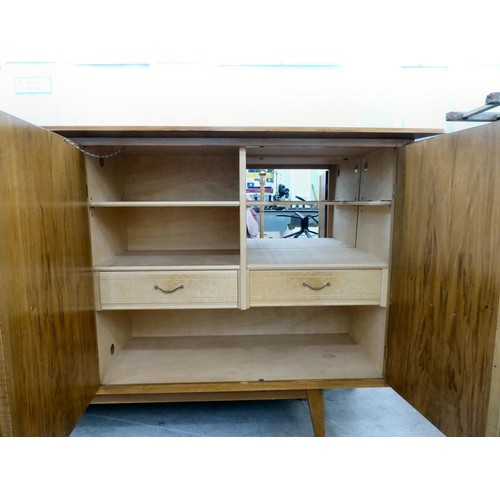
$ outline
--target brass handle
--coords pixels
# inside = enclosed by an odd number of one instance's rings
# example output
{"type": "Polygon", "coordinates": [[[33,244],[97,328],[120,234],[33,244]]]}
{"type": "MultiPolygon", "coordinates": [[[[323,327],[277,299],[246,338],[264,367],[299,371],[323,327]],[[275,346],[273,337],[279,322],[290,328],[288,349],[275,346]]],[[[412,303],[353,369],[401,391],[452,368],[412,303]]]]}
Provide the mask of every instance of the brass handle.
{"type": "Polygon", "coordinates": [[[174,292],[179,289],[183,289],[184,287],[184,285],[181,285],[177,287],[172,290],[164,290],[157,285],[155,285],[154,288],[159,290],[164,293],[169,294],[174,292]]]}
{"type": "Polygon", "coordinates": [[[324,285],[320,287],[314,287],[305,282],[304,281],[303,286],[306,286],[313,290],[317,291],[321,290],[326,287],[329,286],[331,286],[331,284],[332,283],[328,282],[324,285]]]}

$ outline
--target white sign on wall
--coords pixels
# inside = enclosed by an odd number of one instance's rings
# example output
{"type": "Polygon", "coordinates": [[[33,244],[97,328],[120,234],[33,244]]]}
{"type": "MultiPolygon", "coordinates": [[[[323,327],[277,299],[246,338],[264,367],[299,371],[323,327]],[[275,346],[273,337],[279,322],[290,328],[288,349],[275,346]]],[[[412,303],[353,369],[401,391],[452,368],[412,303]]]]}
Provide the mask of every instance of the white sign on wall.
{"type": "Polygon", "coordinates": [[[50,93],[52,92],[51,83],[51,77],[15,77],[15,90],[17,94],[29,94],[50,93]]]}

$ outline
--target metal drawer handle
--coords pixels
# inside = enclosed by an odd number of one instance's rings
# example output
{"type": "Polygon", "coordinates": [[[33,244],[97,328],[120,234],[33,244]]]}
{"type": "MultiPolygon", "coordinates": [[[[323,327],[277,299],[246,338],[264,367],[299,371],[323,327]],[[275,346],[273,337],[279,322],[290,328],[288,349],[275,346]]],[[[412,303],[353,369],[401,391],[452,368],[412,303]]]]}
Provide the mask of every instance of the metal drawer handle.
{"type": "Polygon", "coordinates": [[[314,287],[305,282],[304,281],[303,286],[306,286],[313,290],[319,291],[328,286],[331,286],[331,284],[332,283],[328,282],[324,285],[320,287],[314,287]]]}
{"type": "Polygon", "coordinates": [[[179,289],[183,289],[184,287],[184,285],[181,285],[177,287],[172,290],[164,290],[157,285],[155,285],[154,288],[159,290],[164,293],[169,294],[174,292],[179,289]]]}

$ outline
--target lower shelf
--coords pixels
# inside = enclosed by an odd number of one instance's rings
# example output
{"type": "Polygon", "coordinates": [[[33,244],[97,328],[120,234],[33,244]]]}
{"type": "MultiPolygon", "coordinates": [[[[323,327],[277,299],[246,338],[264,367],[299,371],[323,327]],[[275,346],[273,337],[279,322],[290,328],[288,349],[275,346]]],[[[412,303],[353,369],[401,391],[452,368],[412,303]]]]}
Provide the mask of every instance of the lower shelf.
{"type": "Polygon", "coordinates": [[[222,270],[232,269],[237,270],[240,268],[240,259],[239,250],[202,250],[168,251],[131,251],[105,259],[94,266],[94,271],[140,271],[183,270],[195,267],[198,270],[211,270],[215,269],[222,270]]]}
{"type": "Polygon", "coordinates": [[[383,377],[375,364],[358,344],[347,334],[287,334],[283,335],[255,335],[184,337],[133,337],[122,351],[115,355],[100,384],[108,385],[210,383],[337,379],[370,379],[383,377]]]}

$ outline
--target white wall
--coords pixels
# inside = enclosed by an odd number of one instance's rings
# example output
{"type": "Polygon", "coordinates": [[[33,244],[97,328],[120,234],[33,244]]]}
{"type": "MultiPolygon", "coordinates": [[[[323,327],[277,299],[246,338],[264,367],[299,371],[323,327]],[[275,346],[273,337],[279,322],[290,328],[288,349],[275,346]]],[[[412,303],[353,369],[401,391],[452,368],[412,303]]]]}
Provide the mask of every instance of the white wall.
{"type": "Polygon", "coordinates": [[[157,63],[106,65],[63,63],[0,63],[0,109],[38,125],[153,125],[242,126],[409,127],[439,127],[451,131],[464,126],[445,122],[445,114],[449,111],[464,111],[482,105],[487,94],[500,90],[500,65],[452,65],[440,67],[406,67],[394,64],[296,65],[269,66],[227,65],[204,63],[157,63]],[[21,77],[49,77],[51,82],[51,93],[16,93],[15,80],[21,77]]]}
{"type": "Polygon", "coordinates": [[[492,3],[479,0],[468,3],[444,0],[423,0],[412,6],[394,0],[362,1],[310,0],[306,2],[270,0],[247,2],[216,0],[209,1],[133,1],[87,0],[84,4],[51,0],[43,2],[26,0],[3,5],[0,23],[0,109],[39,125],[148,125],[390,127],[438,127],[451,131],[465,126],[445,122],[445,112],[468,110],[482,105],[487,94],[500,90],[500,56],[496,32],[488,16],[492,3]],[[50,93],[16,93],[15,79],[22,77],[50,77],[50,93]]]}

